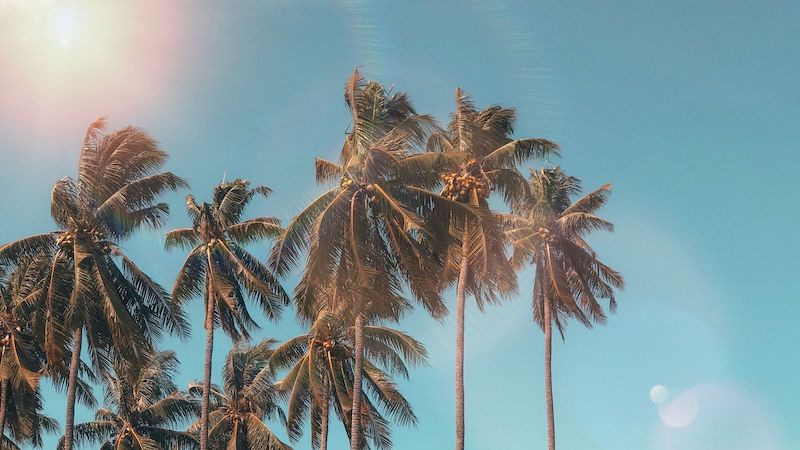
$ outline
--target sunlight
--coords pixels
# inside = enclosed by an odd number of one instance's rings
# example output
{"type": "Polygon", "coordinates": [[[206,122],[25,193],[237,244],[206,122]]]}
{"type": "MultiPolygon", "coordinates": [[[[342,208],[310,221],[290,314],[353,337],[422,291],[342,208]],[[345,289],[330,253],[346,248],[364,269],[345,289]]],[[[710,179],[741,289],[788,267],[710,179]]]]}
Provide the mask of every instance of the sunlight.
{"type": "Polygon", "coordinates": [[[56,6],[50,14],[50,20],[49,27],[58,39],[62,47],[66,47],[74,37],[81,29],[79,21],[80,17],[75,10],[65,6],[56,6]]]}
{"type": "Polygon", "coordinates": [[[109,105],[122,104],[129,108],[150,99],[163,80],[164,72],[173,67],[176,24],[164,22],[175,17],[172,6],[146,2],[138,3],[94,2],[79,0],[61,2],[47,1],[0,1],[0,58],[4,69],[0,75],[0,90],[5,100],[17,106],[14,117],[4,118],[26,123],[23,118],[43,120],[42,113],[58,116],[61,111],[78,112],[89,118],[114,113],[109,105]]]}

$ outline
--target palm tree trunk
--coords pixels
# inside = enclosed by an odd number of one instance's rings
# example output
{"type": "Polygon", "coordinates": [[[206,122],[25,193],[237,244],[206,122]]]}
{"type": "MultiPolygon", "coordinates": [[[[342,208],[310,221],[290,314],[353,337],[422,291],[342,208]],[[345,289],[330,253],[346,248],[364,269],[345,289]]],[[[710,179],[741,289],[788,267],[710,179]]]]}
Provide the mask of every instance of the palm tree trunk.
{"type": "Polygon", "coordinates": [[[6,415],[8,406],[9,384],[10,384],[9,380],[3,380],[0,383],[0,438],[1,440],[4,433],[6,419],[6,415]]]}
{"type": "Polygon", "coordinates": [[[362,438],[361,421],[362,369],[363,371],[363,346],[364,318],[362,314],[358,314],[355,319],[354,334],[354,349],[355,355],[354,374],[352,404],[351,427],[351,450],[360,450],[362,438]]]}
{"type": "Polygon", "coordinates": [[[74,420],[76,392],[82,342],[82,327],[78,327],[74,332],[73,339],[73,346],[68,378],[67,391],[67,406],[65,422],[65,426],[64,445],[63,450],[72,450],[73,446],[74,420]]]}
{"type": "Polygon", "coordinates": [[[554,414],[552,384],[552,371],[551,367],[552,353],[552,334],[550,302],[544,299],[543,304],[543,323],[545,342],[545,375],[544,373],[547,416],[548,444],[548,450],[555,450],[555,437],[554,414]]]}
{"type": "Polygon", "coordinates": [[[205,324],[206,336],[205,360],[203,386],[201,405],[201,413],[200,446],[200,450],[208,450],[209,414],[209,404],[211,385],[211,379],[214,332],[214,297],[210,291],[207,296],[207,307],[205,324]]]}
{"type": "Polygon", "coordinates": [[[329,395],[330,386],[327,377],[324,381],[323,387],[321,411],[320,447],[320,450],[327,450],[328,431],[329,423],[329,395]]]}
{"type": "Polygon", "coordinates": [[[455,407],[456,413],[456,437],[455,450],[464,450],[465,442],[465,406],[464,383],[464,343],[465,321],[466,285],[467,281],[468,271],[469,234],[467,221],[465,220],[462,236],[462,245],[457,290],[457,317],[455,369],[455,373],[456,403],[455,407]]]}

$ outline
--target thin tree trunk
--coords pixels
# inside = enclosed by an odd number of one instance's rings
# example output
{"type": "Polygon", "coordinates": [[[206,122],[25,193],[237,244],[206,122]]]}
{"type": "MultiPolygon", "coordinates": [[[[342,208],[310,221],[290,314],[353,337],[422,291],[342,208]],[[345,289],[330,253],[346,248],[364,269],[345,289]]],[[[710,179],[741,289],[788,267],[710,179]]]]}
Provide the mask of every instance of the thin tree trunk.
{"type": "Polygon", "coordinates": [[[64,445],[63,450],[72,450],[73,446],[74,420],[76,392],[82,342],[82,327],[78,327],[74,332],[73,339],[73,346],[69,372],[67,388],[67,406],[65,422],[65,426],[64,445]]]}
{"type": "Polygon", "coordinates": [[[468,271],[469,234],[467,221],[465,219],[464,229],[462,235],[462,245],[457,290],[457,317],[455,370],[456,406],[455,404],[456,424],[456,435],[455,450],[464,450],[465,442],[465,406],[464,383],[464,349],[465,319],[466,287],[468,271]]]}
{"type": "Polygon", "coordinates": [[[321,412],[320,446],[320,450],[327,450],[328,431],[329,423],[329,403],[330,385],[328,379],[326,378],[323,385],[321,412]]]}
{"type": "Polygon", "coordinates": [[[209,404],[211,385],[212,357],[213,353],[214,325],[213,316],[214,318],[214,297],[210,291],[207,296],[207,305],[205,325],[206,337],[205,360],[203,386],[201,405],[201,413],[200,446],[200,450],[208,450],[209,412],[210,404],[209,404]]]}
{"type": "Polygon", "coordinates": [[[0,439],[3,436],[5,427],[7,409],[8,407],[9,383],[10,384],[9,380],[3,380],[0,383],[0,439]]]}
{"type": "Polygon", "coordinates": [[[361,406],[362,384],[363,352],[363,338],[364,318],[362,314],[358,314],[355,319],[354,334],[355,334],[354,345],[355,358],[351,422],[351,450],[360,450],[362,438],[361,421],[361,406]]]}
{"type": "Polygon", "coordinates": [[[543,305],[543,323],[545,343],[544,356],[545,354],[545,375],[544,373],[547,416],[548,446],[548,450],[555,450],[555,437],[554,414],[551,370],[552,350],[552,330],[550,305],[548,300],[544,298],[543,305]]]}

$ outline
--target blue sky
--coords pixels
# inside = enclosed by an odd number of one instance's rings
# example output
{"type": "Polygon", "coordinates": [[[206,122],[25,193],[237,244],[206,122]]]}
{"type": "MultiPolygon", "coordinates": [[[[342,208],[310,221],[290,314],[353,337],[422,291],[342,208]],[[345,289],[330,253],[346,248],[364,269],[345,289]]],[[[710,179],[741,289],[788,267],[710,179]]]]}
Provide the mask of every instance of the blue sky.
{"type": "MultiPolygon", "coordinates": [[[[419,110],[446,122],[457,85],[467,90],[481,107],[495,102],[519,108],[518,136],[544,136],[562,144],[562,165],[590,188],[614,182],[614,195],[604,215],[618,226],[615,235],[596,235],[592,241],[603,257],[626,276],[627,287],[607,327],[586,330],[574,324],[554,347],[554,379],[557,434],[560,449],[615,450],[780,450],[800,447],[795,380],[800,358],[794,348],[798,293],[791,285],[800,243],[791,230],[800,220],[794,205],[800,97],[795,29],[800,8],[793,2],[700,1],[446,2],[200,2],[111,4],[76,3],[77,25],[58,28],[53,48],[42,38],[20,38],[50,2],[0,2],[0,182],[0,243],[49,229],[49,190],[55,179],[73,174],[84,129],[96,116],[109,115],[112,128],[132,124],[146,128],[171,155],[168,169],[189,179],[193,193],[202,200],[223,176],[244,178],[273,187],[275,195],[253,205],[250,215],[273,215],[287,220],[318,192],[312,175],[314,156],[334,158],[349,121],[341,93],[345,79],[357,65],[369,77],[409,93],[419,110]]],[[[472,449],[524,449],[545,447],[541,333],[530,321],[531,271],[521,274],[519,298],[481,314],[471,307],[467,316],[467,446],[472,449]]],[[[438,323],[416,313],[401,325],[426,344],[431,356],[430,367],[416,369],[402,386],[421,420],[417,429],[395,428],[395,449],[439,450],[453,444],[453,320],[438,323]]],[[[161,232],[143,232],[124,246],[158,281],[170,287],[183,255],[164,253],[161,232]]],[[[189,306],[195,336],[188,342],[168,340],[162,346],[176,350],[182,362],[181,385],[202,376],[202,308],[198,300],[189,306]]],[[[284,340],[300,331],[289,312],[279,324],[263,323],[262,335],[284,340]]],[[[63,421],[64,396],[47,388],[47,413],[63,421]]],[[[181,193],[168,198],[174,208],[169,227],[186,226],[181,193]]],[[[333,441],[343,445],[342,429],[334,426],[333,441]]],[[[218,334],[216,350],[229,347],[228,339],[218,334]]],[[[214,364],[219,367],[225,352],[217,351],[214,364]]],[[[78,422],[92,414],[80,409],[78,422]]],[[[305,439],[296,448],[311,448],[305,439]]]]}

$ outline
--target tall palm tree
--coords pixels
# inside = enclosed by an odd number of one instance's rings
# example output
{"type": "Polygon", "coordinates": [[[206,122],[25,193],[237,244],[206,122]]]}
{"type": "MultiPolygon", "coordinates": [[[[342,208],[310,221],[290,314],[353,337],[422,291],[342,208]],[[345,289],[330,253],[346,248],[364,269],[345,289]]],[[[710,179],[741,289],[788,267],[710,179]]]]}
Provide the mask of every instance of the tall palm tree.
{"type": "Polygon", "coordinates": [[[448,234],[454,237],[447,249],[442,280],[456,283],[456,356],[455,360],[456,412],[456,450],[464,450],[464,326],[467,295],[472,295],[481,311],[487,302],[492,303],[516,291],[516,280],[505,254],[505,243],[499,218],[489,209],[489,196],[497,191],[510,208],[523,199],[527,192],[527,181],[518,171],[516,165],[524,161],[558,154],[558,144],[539,138],[512,139],[516,118],[516,110],[495,105],[479,110],[459,87],[455,93],[456,106],[447,129],[432,134],[428,142],[429,153],[415,156],[406,161],[408,176],[418,179],[432,190],[441,179],[444,183],[442,195],[456,202],[469,205],[479,213],[460,219],[445,211],[439,221],[449,223],[448,234]]]}
{"type": "MultiPolygon", "coordinates": [[[[223,379],[222,387],[212,386],[211,393],[210,429],[208,439],[209,450],[248,450],[252,449],[275,450],[292,450],[289,446],[281,441],[263,421],[271,419],[279,419],[282,423],[286,423],[285,414],[277,403],[278,395],[273,385],[275,380],[274,372],[268,363],[273,351],[274,340],[268,339],[252,347],[235,346],[228,354],[222,371],[223,379]]],[[[196,395],[202,394],[205,389],[200,385],[191,385],[189,391],[196,395]]],[[[198,431],[200,424],[191,426],[190,431],[198,431]]]]}
{"type": "Polygon", "coordinates": [[[277,320],[283,307],[291,301],[273,272],[247,251],[244,246],[280,235],[282,230],[277,219],[269,217],[241,220],[244,209],[256,195],[268,196],[271,191],[262,185],[251,188],[247,180],[237,179],[231,182],[223,182],[214,189],[211,203],[197,204],[191,195],[186,198],[187,212],[192,221],[192,227],[173,230],[166,235],[166,248],[182,247],[190,250],[174,283],[172,294],[175,300],[182,303],[195,296],[204,296],[206,316],[205,315],[206,347],[200,427],[200,450],[208,450],[209,412],[214,329],[218,326],[235,341],[249,339],[250,331],[258,326],[249,313],[245,299],[245,293],[255,300],[269,319],[277,320]]]}
{"type": "Polygon", "coordinates": [[[446,311],[439,294],[438,281],[430,274],[437,273],[440,262],[434,252],[435,246],[430,229],[434,224],[424,222],[425,213],[435,204],[453,203],[411,183],[399,176],[400,162],[421,148],[435,125],[430,117],[417,114],[406,94],[388,92],[379,82],[367,82],[356,70],[345,85],[345,101],[352,115],[352,128],[346,136],[338,163],[316,159],[316,177],[318,182],[334,184],[292,220],[272,251],[271,260],[278,273],[285,273],[295,265],[304,251],[308,250],[308,260],[296,292],[299,313],[307,322],[314,319],[323,290],[331,290],[330,311],[351,311],[354,328],[354,368],[351,443],[351,450],[359,450],[362,445],[361,421],[355,417],[361,410],[361,378],[363,363],[363,329],[368,315],[396,318],[404,309],[403,287],[408,286],[416,300],[435,317],[442,317],[446,311]]]}
{"type": "Polygon", "coordinates": [[[613,225],[595,214],[606,203],[610,192],[610,185],[606,185],[572,202],[571,198],[581,192],[580,181],[556,168],[532,171],[529,185],[530,193],[527,200],[517,205],[515,215],[509,218],[511,229],[507,232],[514,245],[514,262],[519,265],[526,263],[536,264],[533,291],[533,319],[543,328],[545,340],[545,384],[549,450],[555,450],[555,434],[551,370],[552,340],[552,325],[556,326],[563,338],[565,321],[572,318],[589,327],[596,323],[606,323],[606,315],[598,299],[608,299],[611,312],[616,310],[615,289],[623,289],[624,283],[620,274],[600,261],[596,253],[585,240],[587,234],[595,230],[613,231],[613,225]]]}
{"type": "MultiPolygon", "coordinates": [[[[278,383],[278,387],[288,399],[288,426],[290,438],[297,439],[302,435],[303,422],[310,417],[312,444],[315,449],[327,450],[329,415],[331,407],[344,426],[347,434],[351,432],[352,381],[354,377],[355,358],[353,326],[348,327],[338,315],[322,311],[307,333],[291,339],[278,347],[270,360],[274,370],[289,369],[287,375],[278,383]]],[[[376,449],[390,449],[392,444],[387,416],[403,424],[416,424],[416,418],[410,405],[398,390],[390,374],[408,378],[408,364],[414,365],[426,362],[427,354],[422,344],[406,334],[384,326],[364,326],[364,358],[362,376],[365,392],[360,416],[366,436],[376,449]]]]}
{"type": "MultiPolygon", "coordinates": [[[[106,390],[105,397],[106,407],[97,411],[93,421],[79,424],[75,427],[75,439],[78,444],[89,443],[100,445],[100,450],[153,450],[160,449],[193,450],[198,446],[196,439],[189,433],[173,429],[197,416],[200,407],[196,400],[179,391],[173,380],[179,368],[179,363],[174,352],[163,351],[153,354],[142,366],[119,359],[114,362],[114,374],[107,375],[105,382],[106,390]]],[[[63,446],[63,437],[58,448],[63,446]]]]}
{"type": "Polygon", "coordinates": [[[185,336],[187,326],[182,312],[165,291],[126,256],[117,244],[143,227],[159,227],[164,223],[169,211],[168,204],[156,202],[161,194],[187,185],[184,180],[168,172],[157,173],[168,157],[154,139],[141,129],[130,127],[105,134],[105,120],[101,119],[90,125],[81,148],[77,179],[63,178],[54,185],[51,197],[51,214],[59,230],[28,237],[0,247],[0,263],[17,264],[28,258],[46,258],[49,262],[46,280],[30,302],[36,303],[42,317],[34,319],[36,334],[42,339],[49,366],[55,372],[67,371],[67,405],[64,449],[71,450],[73,446],[74,406],[79,384],[80,356],[84,332],[95,369],[100,373],[106,373],[115,354],[136,361],[142,361],[150,350],[152,340],[159,338],[164,331],[185,336]],[[68,370],[63,364],[69,360],[68,370]]]}

